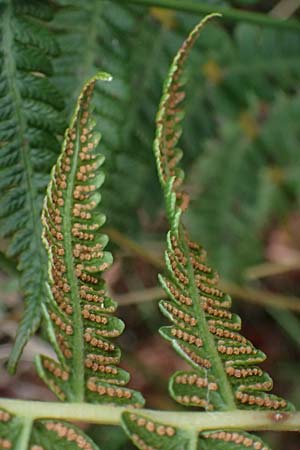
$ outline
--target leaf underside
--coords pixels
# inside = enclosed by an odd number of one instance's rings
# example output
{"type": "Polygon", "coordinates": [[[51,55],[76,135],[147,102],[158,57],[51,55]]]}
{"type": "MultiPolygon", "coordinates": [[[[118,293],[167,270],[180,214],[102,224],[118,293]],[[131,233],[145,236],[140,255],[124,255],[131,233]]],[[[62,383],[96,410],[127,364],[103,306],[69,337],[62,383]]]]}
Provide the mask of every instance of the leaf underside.
{"type": "Polygon", "coordinates": [[[99,73],[85,85],[79,97],[76,109],[70,125],[66,132],[62,153],[53,169],[44,204],[42,218],[44,229],[43,237],[49,256],[49,287],[47,307],[48,328],[50,336],[56,348],[59,361],[55,361],[45,356],[38,357],[37,364],[39,374],[60,400],[68,401],[85,401],[99,403],[110,403],[120,405],[130,404],[141,407],[143,399],[139,393],[125,387],[129,380],[129,374],[118,366],[121,354],[119,347],[109,340],[122,334],[124,323],[112,315],[116,309],[117,303],[108,296],[102,273],[112,264],[112,255],[104,250],[108,240],[107,236],[98,232],[105,220],[99,205],[101,197],[98,191],[104,180],[104,174],[100,167],[105,159],[96,149],[101,136],[93,130],[95,126],[90,103],[96,80],[108,81],[112,78],[104,73],[99,73]]]}
{"type": "Polygon", "coordinates": [[[0,208],[0,233],[2,237],[10,237],[8,256],[18,259],[18,269],[21,273],[20,282],[25,302],[24,313],[18,328],[16,340],[10,358],[8,368],[14,372],[24,346],[32,334],[36,331],[41,319],[41,304],[46,299],[45,284],[47,277],[46,256],[41,239],[41,224],[40,217],[42,202],[49,179],[49,172],[57,157],[58,141],[57,136],[63,133],[64,125],[60,114],[64,105],[59,93],[51,82],[52,68],[50,60],[58,54],[58,47],[47,27],[47,23],[53,19],[53,6],[51,2],[38,0],[29,2],[15,0],[2,2],[0,6],[1,47],[0,52],[0,168],[1,177],[0,186],[1,191],[0,208]]]}
{"type": "MultiPolygon", "coordinates": [[[[191,241],[182,222],[182,214],[188,206],[189,198],[182,188],[184,173],[177,165],[183,153],[177,146],[181,133],[180,123],[183,117],[181,105],[185,95],[183,87],[184,83],[182,72],[189,53],[204,24],[214,15],[205,18],[190,34],[176,55],[165,84],[162,98],[157,116],[157,130],[154,148],[160,181],[163,189],[170,228],[167,238],[166,265],[166,275],[160,277],[160,281],[169,299],[160,302],[160,307],[164,315],[172,321],[172,326],[163,327],[160,332],[172,345],[178,354],[190,365],[192,369],[174,373],[170,380],[169,391],[174,400],[184,406],[202,408],[209,411],[227,411],[238,409],[289,410],[293,408],[288,402],[281,398],[269,393],[273,386],[272,379],[257,365],[265,360],[265,355],[248,340],[239,333],[241,326],[241,319],[230,311],[231,298],[218,288],[218,274],[208,265],[205,251],[200,245],[191,241]]],[[[194,431],[184,435],[185,442],[177,448],[196,449],[270,449],[260,439],[247,433],[237,432],[216,431],[208,433],[201,433],[195,438],[194,431]]],[[[153,424],[150,418],[143,417],[139,414],[126,413],[123,418],[125,427],[130,437],[140,449],[175,448],[175,438],[158,429],[165,424],[153,424]]],[[[178,429],[175,433],[183,433],[178,429]]]]}

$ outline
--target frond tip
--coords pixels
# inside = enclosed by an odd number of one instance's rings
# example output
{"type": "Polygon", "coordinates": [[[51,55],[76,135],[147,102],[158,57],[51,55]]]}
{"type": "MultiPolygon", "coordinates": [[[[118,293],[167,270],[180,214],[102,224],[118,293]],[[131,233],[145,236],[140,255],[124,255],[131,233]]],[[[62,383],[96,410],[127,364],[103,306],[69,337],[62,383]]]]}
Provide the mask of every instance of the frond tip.
{"type": "Polygon", "coordinates": [[[216,12],[205,17],[192,31],[179,50],[173,61],[167,78],[165,82],[163,92],[156,120],[156,136],[154,144],[154,151],[156,159],[159,178],[163,188],[168,194],[169,201],[166,206],[168,217],[172,218],[178,222],[181,212],[187,208],[189,201],[189,197],[187,193],[183,191],[181,186],[184,179],[184,171],[177,165],[182,157],[182,150],[177,145],[182,132],[181,124],[184,114],[181,105],[185,97],[185,93],[183,89],[185,82],[182,76],[185,62],[199,35],[206,23],[213,18],[222,16],[216,12]]]}
{"type": "Polygon", "coordinates": [[[104,180],[104,173],[100,168],[105,158],[96,149],[101,136],[93,131],[95,125],[90,104],[96,80],[110,81],[111,77],[105,73],[99,73],[85,85],[80,95],[70,127],[66,132],[62,153],[54,167],[44,204],[42,219],[44,228],[43,237],[49,256],[49,290],[46,316],[50,338],[56,349],[59,361],[55,361],[45,356],[38,357],[37,364],[39,374],[60,400],[100,402],[141,406],[144,398],[138,393],[125,387],[129,380],[129,374],[118,367],[121,355],[120,350],[110,339],[118,336],[122,333],[124,326],[123,322],[111,314],[115,312],[117,303],[108,296],[102,274],[112,264],[112,255],[104,250],[109,238],[98,231],[106,219],[99,207],[101,197],[98,191],[104,180]]]}

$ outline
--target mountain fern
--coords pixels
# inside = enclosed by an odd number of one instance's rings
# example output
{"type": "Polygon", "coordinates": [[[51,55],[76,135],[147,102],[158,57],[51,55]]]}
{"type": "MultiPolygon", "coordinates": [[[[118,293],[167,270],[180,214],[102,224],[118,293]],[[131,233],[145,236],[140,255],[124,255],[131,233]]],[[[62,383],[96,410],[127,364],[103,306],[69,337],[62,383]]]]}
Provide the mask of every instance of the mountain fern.
{"type": "MultiPolygon", "coordinates": [[[[189,22],[180,15],[166,16],[155,9],[149,11],[99,1],[59,0],[59,5],[38,0],[5,0],[0,4],[1,19],[0,132],[2,188],[4,193],[0,202],[1,229],[3,236],[12,236],[9,254],[18,260],[26,306],[10,361],[10,369],[14,369],[23,347],[40,322],[42,311],[46,331],[58,358],[41,355],[36,358],[37,372],[59,400],[72,403],[72,408],[92,408],[84,402],[104,405],[105,414],[111,406],[114,425],[122,413],[122,424],[135,445],[142,450],[247,450],[271,450],[260,438],[234,428],[210,431],[188,423],[189,413],[180,425],[181,413],[171,413],[180,423],[168,423],[168,412],[137,410],[145,401],[140,393],[128,388],[129,374],[119,367],[121,351],[111,339],[122,333],[125,324],[114,315],[117,304],[108,294],[103,273],[112,263],[112,255],[105,250],[109,240],[100,230],[105,221],[105,212],[109,209],[118,213],[111,221],[122,228],[134,219],[137,207],[150,177],[147,150],[152,139],[151,121],[157,94],[156,83],[164,76],[165,64],[189,22]],[[83,87],[63,143],[62,152],[53,169],[43,208],[42,199],[63,127],[62,116],[63,102],[52,81],[63,91],[67,101],[67,115],[83,81],[100,67],[116,73],[118,80],[113,84],[109,75],[103,72],[91,78],[83,87]],[[101,167],[106,156],[111,174],[107,189],[103,189],[104,173],[101,167]],[[57,57],[58,49],[54,35],[58,37],[62,52],[56,63],[53,75],[51,58],[57,57]],[[97,148],[100,139],[94,115],[104,133],[101,152],[97,148]],[[89,104],[96,89],[94,112],[89,104]],[[140,147],[144,149],[138,159],[134,151],[140,147]],[[129,201],[123,202],[121,191],[126,192],[129,201]],[[42,209],[42,241],[39,213],[42,209]],[[129,221],[123,219],[125,208],[129,221]]],[[[183,153],[177,146],[182,133],[181,124],[184,115],[181,105],[185,96],[183,72],[192,48],[209,15],[192,31],[175,58],[166,81],[157,119],[157,131],[154,148],[159,178],[163,189],[170,230],[167,236],[166,274],[159,278],[168,298],[160,302],[160,309],[173,324],[159,330],[190,367],[172,374],[169,385],[170,395],[179,405],[211,411],[237,412],[241,409],[267,410],[274,421],[288,418],[280,412],[294,409],[287,401],[270,393],[274,382],[259,366],[266,356],[240,333],[241,319],[230,311],[231,298],[218,288],[218,274],[209,266],[204,248],[191,240],[182,217],[189,204],[189,196],[183,188],[184,172],[178,165],[183,153]]],[[[84,449],[98,450],[91,439],[75,425],[57,419],[48,403],[43,412],[16,415],[0,407],[0,448],[16,450],[84,449]]],[[[222,179],[223,209],[231,209],[232,194],[236,189],[236,178],[250,169],[252,144],[239,133],[229,133],[225,123],[220,130],[229,150],[223,158],[216,155],[222,173],[234,140],[243,141],[243,150],[235,160],[235,179],[228,174],[222,179]]],[[[204,106],[205,96],[197,74],[188,88],[194,95],[188,104],[187,115],[195,120],[196,112],[205,120],[201,130],[210,135],[213,121],[204,106]]],[[[217,92],[230,90],[239,78],[239,67],[224,72],[217,61],[211,60],[202,67],[202,77],[208,76],[208,83],[224,84],[217,92]]],[[[296,178],[295,172],[281,156],[273,153],[274,138],[271,127],[256,140],[268,152],[296,178]]],[[[187,168],[195,157],[199,131],[194,120],[191,129],[181,137],[191,150],[184,164],[187,168]]],[[[214,106],[224,104],[232,119],[244,102],[230,111],[227,93],[213,97],[214,106]]],[[[268,84],[248,78],[249,85],[258,86],[268,99],[273,98],[268,84]]],[[[237,33],[234,43],[241,43],[241,56],[248,54],[243,33],[237,33]]],[[[231,39],[223,40],[226,55],[232,54],[231,39]]],[[[264,218],[272,209],[270,203],[261,205],[264,218]]],[[[214,26],[216,44],[225,32],[214,26]]],[[[252,192],[241,190],[243,196],[254,202],[252,192]]],[[[284,78],[285,67],[279,62],[280,81],[284,78]]],[[[246,205],[242,212],[247,220],[250,214],[246,205]]],[[[200,68],[195,56],[191,67],[200,68]]],[[[290,67],[299,67],[292,57],[290,67]]],[[[271,185],[263,179],[262,189],[271,185]]],[[[246,31],[254,43],[251,28],[246,31]]],[[[277,102],[284,108],[284,96],[277,102]]],[[[259,169],[264,168],[264,161],[258,161],[259,169]]],[[[215,208],[218,201],[207,201],[215,208]]],[[[206,182],[213,174],[208,170],[206,182]]],[[[264,63],[262,71],[269,72],[264,63]]],[[[281,87],[288,89],[289,81],[281,87]]]]}
{"type": "MultiPolygon", "coordinates": [[[[167,215],[170,225],[167,241],[166,261],[167,275],[160,278],[161,284],[169,298],[160,302],[160,308],[173,324],[160,330],[162,335],[171,342],[177,353],[190,365],[192,369],[177,372],[171,377],[169,387],[170,393],[174,400],[185,406],[203,408],[207,411],[231,411],[237,409],[253,408],[277,411],[291,410],[292,406],[286,400],[269,393],[273,384],[271,378],[257,365],[265,360],[265,355],[248,340],[239,333],[241,326],[241,319],[230,311],[231,298],[218,288],[218,275],[207,263],[206,253],[202,247],[190,239],[181,218],[183,212],[187,207],[189,198],[182,188],[184,173],[177,165],[183,153],[176,147],[182,131],[180,125],[183,115],[181,106],[184,96],[182,71],[190,51],[202,27],[211,16],[207,16],[190,34],[175,57],[166,82],[157,118],[157,132],[154,147],[159,175],[165,198],[167,215]]],[[[211,449],[241,449],[251,448],[259,450],[268,448],[259,438],[242,432],[220,431],[201,433],[173,428],[168,431],[164,424],[154,422],[149,417],[138,414],[124,413],[123,420],[129,436],[140,449],[158,448],[211,449]]]]}
{"type": "Polygon", "coordinates": [[[30,2],[8,0],[1,2],[0,8],[1,14],[0,19],[1,35],[0,114],[1,118],[0,139],[1,152],[0,161],[0,170],[1,174],[0,229],[1,236],[11,236],[8,253],[11,257],[18,258],[18,268],[21,273],[21,288],[25,298],[25,311],[19,327],[14,348],[11,354],[9,365],[10,369],[14,370],[23,348],[29,338],[35,331],[40,323],[41,313],[41,302],[45,301],[46,259],[44,249],[42,245],[40,215],[42,200],[49,177],[49,170],[56,160],[58,144],[57,136],[63,131],[63,122],[60,114],[64,105],[59,93],[50,81],[52,70],[50,59],[58,53],[58,47],[46,25],[53,17],[53,6],[51,2],[38,0],[30,2]]]}

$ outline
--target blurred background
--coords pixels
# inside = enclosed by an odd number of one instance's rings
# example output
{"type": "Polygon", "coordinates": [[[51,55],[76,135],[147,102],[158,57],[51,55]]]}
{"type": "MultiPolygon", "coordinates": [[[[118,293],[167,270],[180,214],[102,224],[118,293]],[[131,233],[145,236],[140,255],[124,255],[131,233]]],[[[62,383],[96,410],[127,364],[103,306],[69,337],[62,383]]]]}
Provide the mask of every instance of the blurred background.
{"type": "MultiPolygon", "coordinates": [[[[191,56],[187,76],[184,129],[180,145],[184,152],[183,164],[186,171],[186,189],[193,198],[185,221],[192,234],[208,251],[209,261],[220,273],[222,286],[234,299],[234,309],[243,319],[243,333],[269,356],[263,367],[274,379],[276,393],[288,398],[300,409],[300,93],[300,2],[289,0],[257,0],[199,1],[194,4],[209,6],[215,11],[225,7],[230,14],[215,20],[203,31],[191,56]],[[258,13],[250,24],[248,12],[258,13]],[[277,19],[288,19],[287,25],[281,25],[277,19]]],[[[106,276],[111,290],[120,305],[119,316],[126,322],[126,330],[120,340],[123,351],[123,366],[133,374],[131,386],[143,392],[149,408],[179,409],[167,394],[167,380],[174,370],[182,368],[184,363],[156,332],[165,321],[158,311],[157,301],[164,296],[157,284],[157,274],[163,270],[164,239],[167,228],[152,152],[156,114],[164,80],[173,57],[187,34],[202,16],[198,14],[120,2],[93,0],[59,0],[54,3],[55,16],[48,26],[58,39],[61,51],[54,61],[54,81],[65,99],[65,116],[67,121],[83,81],[100,69],[111,73],[115,80],[108,86],[97,85],[95,112],[99,129],[103,135],[101,149],[106,155],[107,178],[103,191],[103,206],[108,218],[106,228],[116,263],[106,276]]],[[[8,241],[2,239],[0,259],[0,326],[1,396],[34,399],[55,399],[35,374],[33,362],[34,354],[51,352],[43,338],[43,329],[27,346],[15,377],[8,376],[5,365],[22,312],[22,298],[19,292],[16,262],[4,256],[8,241]]],[[[110,427],[90,427],[90,434],[101,447],[109,441],[111,450],[132,449],[125,435],[117,428],[112,435],[110,427]]],[[[300,450],[300,434],[269,433],[267,438],[273,450],[300,450]]]]}

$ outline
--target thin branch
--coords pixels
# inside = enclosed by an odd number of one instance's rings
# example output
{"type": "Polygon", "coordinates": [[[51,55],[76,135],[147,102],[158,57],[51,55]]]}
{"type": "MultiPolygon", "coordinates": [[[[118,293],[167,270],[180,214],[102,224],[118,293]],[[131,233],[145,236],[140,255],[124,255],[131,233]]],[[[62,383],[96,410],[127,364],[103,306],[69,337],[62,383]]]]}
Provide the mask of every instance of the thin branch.
{"type": "MultiPolygon", "coordinates": [[[[230,21],[241,21],[263,26],[274,27],[285,29],[300,31],[300,25],[298,21],[292,19],[288,20],[283,20],[269,15],[256,12],[241,10],[196,2],[193,0],[127,0],[127,2],[146,6],[152,6],[188,12],[189,13],[205,15],[215,12],[221,13],[224,19],[230,21]]],[[[124,3],[124,0],[112,0],[118,3],[124,3]]]]}
{"type": "Polygon", "coordinates": [[[21,450],[27,450],[29,446],[30,438],[32,430],[33,422],[33,418],[29,416],[30,417],[25,416],[22,421],[23,423],[22,430],[19,436],[18,435],[18,440],[16,444],[16,449],[21,450]]]}
{"type": "MultiPolygon", "coordinates": [[[[235,298],[266,306],[271,306],[276,308],[289,309],[295,311],[300,311],[300,299],[292,296],[286,296],[268,291],[264,290],[240,286],[230,281],[223,281],[225,280],[219,282],[219,287],[235,298]]],[[[124,249],[148,262],[159,270],[164,270],[165,264],[161,258],[149,253],[148,250],[143,247],[117,230],[112,228],[109,228],[104,231],[109,235],[110,239],[124,249]]],[[[147,301],[153,301],[161,298],[165,298],[165,292],[161,289],[156,287],[154,288],[132,292],[131,293],[117,296],[119,303],[123,305],[128,304],[141,303],[147,301]]]]}
{"type": "Polygon", "coordinates": [[[244,275],[247,279],[252,280],[273,276],[284,274],[293,271],[300,271],[300,259],[299,259],[292,262],[284,264],[275,263],[267,262],[250,267],[245,270],[244,275]]]}
{"type": "MultiPolygon", "coordinates": [[[[207,430],[224,429],[229,430],[233,429],[250,430],[295,431],[300,431],[300,412],[287,413],[289,412],[252,411],[236,410],[228,412],[191,412],[159,411],[143,409],[139,409],[138,412],[164,424],[182,428],[188,430],[200,431],[207,430]]],[[[85,403],[69,403],[47,402],[16,400],[0,398],[0,408],[4,408],[13,414],[33,420],[42,419],[52,419],[85,422],[97,424],[116,425],[120,425],[121,414],[127,409],[121,407],[101,405],[96,405],[85,403]]]]}
{"type": "MultiPolygon", "coordinates": [[[[288,309],[294,311],[300,311],[300,298],[280,295],[268,291],[251,288],[243,287],[231,282],[224,281],[219,283],[220,287],[229,294],[237,299],[261,305],[265,307],[272,307],[285,310],[288,309]]],[[[133,291],[127,294],[118,295],[117,299],[120,305],[137,304],[166,298],[166,293],[161,287],[151,288],[133,291]]]]}

